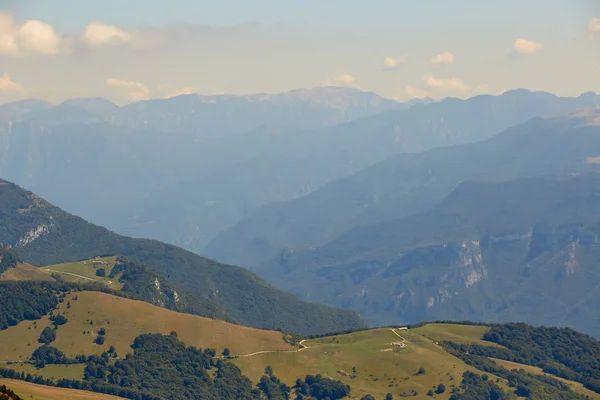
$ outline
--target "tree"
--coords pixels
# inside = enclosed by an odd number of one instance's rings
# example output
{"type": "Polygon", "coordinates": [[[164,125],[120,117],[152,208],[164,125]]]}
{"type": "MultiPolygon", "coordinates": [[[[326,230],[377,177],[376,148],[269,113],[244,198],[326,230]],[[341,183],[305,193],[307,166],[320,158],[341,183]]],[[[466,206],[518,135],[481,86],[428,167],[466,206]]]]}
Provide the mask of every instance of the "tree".
{"type": "Polygon", "coordinates": [[[440,383],[437,387],[436,392],[437,394],[441,394],[445,392],[446,390],[446,388],[444,384],[440,383]]]}
{"type": "Polygon", "coordinates": [[[56,335],[55,330],[49,327],[45,327],[41,333],[39,339],[38,337],[38,342],[44,344],[48,344],[52,342],[56,339],[56,335]]]}
{"type": "Polygon", "coordinates": [[[222,353],[223,356],[225,357],[229,357],[231,353],[229,349],[227,348],[225,348],[222,353]]]}
{"type": "Polygon", "coordinates": [[[104,328],[100,328],[98,332],[98,335],[103,336],[106,334],[106,329],[104,328]]]}
{"type": "Polygon", "coordinates": [[[104,268],[98,268],[96,271],[96,276],[100,277],[104,277],[106,276],[106,272],[104,268]]]}
{"type": "Polygon", "coordinates": [[[274,375],[273,374],[273,370],[271,366],[269,364],[265,369],[265,375],[270,376],[274,375]]]}
{"type": "Polygon", "coordinates": [[[364,396],[359,400],[375,400],[375,399],[372,395],[368,394],[364,396]]]}
{"type": "Polygon", "coordinates": [[[424,367],[420,367],[418,371],[417,370],[416,375],[424,375],[426,371],[425,371],[424,367]]]}
{"type": "Polygon", "coordinates": [[[103,345],[105,341],[105,340],[104,336],[98,335],[95,340],[95,343],[99,345],[103,345]]]}
{"type": "Polygon", "coordinates": [[[391,393],[387,393],[385,397],[385,400],[393,400],[393,395],[391,393]]]}
{"type": "Polygon", "coordinates": [[[65,324],[69,321],[68,320],[65,316],[61,315],[56,315],[52,320],[53,324],[57,327],[65,324]]]}

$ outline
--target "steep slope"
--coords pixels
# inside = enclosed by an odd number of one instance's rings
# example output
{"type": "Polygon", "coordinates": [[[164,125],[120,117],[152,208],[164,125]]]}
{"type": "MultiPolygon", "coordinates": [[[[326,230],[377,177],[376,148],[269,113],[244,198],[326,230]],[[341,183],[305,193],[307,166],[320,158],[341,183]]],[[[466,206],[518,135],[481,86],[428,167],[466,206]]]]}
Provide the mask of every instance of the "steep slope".
{"type": "Polygon", "coordinates": [[[537,325],[566,325],[600,337],[600,325],[594,315],[600,300],[597,290],[600,280],[595,260],[600,256],[600,173],[535,178],[501,183],[464,183],[431,211],[404,219],[368,226],[355,228],[323,247],[311,251],[283,254],[264,271],[273,281],[309,299],[354,309],[362,313],[369,321],[381,324],[446,318],[459,320],[500,321],[524,321],[537,325]]]}
{"type": "Polygon", "coordinates": [[[323,244],[355,226],[386,221],[426,210],[450,193],[463,180],[503,180],[537,176],[549,173],[577,172],[597,169],[598,164],[589,163],[588,159],[600,154],[600,126],[591,122],[600,112],[591,108],[585,116],[579,114],[545,119],[539,118],[510,129],[486,141],[474,144],[435,149],[424,153],[398,155],[348,177],[331,182],[307,196],[294,200],[265,206],[220,235],[209,244],[206,254],[221,261],[250,266],[256,266],[274,256],[285,247],[298,248],[323,244]]]}
{"type": "Polygon", "coordinates": [[[364,321],[355,313],[302,302],[292,295],[282,292],[271,286],[252,273],[242,268],[220,264],[173,246],[150,240],[133,239],[121,236],[71,215],[53,206],[42,199],[6,181],[0,181],[0,242],[6,245],[13,246],[26,261],[39,266],[87,259],[106,254],[118,254],[142,261],[163,275],[178,288],[206,299],[224,309],[232,319],[245,325],[262,328],[281,329],[302,333],[323,332],[364,326],[364,321]]]}

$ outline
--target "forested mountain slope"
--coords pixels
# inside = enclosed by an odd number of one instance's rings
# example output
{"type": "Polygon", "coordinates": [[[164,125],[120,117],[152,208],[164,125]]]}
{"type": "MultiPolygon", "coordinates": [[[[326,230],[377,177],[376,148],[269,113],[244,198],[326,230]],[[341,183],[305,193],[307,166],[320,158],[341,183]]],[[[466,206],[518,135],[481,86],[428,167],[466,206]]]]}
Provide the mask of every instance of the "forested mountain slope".
{"type": "Polygon", "coordinates": [[[220,264],[171,245],[149,240],[133,239],[121,236],[71,215],[13,184],[5,181],[0,181],[0,242],[7,246],[12,246],[25,261],[38,265],[46,265],[87,259],[106,254],[121,255],[144,262],[161,274],[177,288],[201,297],[223,309],[231,319],[249,326],[307,333],[334,331],[366,326],[357,314],[320,305],[305,303],[293,296],[271,286],[254,274],[242,268],[220,264]]]}

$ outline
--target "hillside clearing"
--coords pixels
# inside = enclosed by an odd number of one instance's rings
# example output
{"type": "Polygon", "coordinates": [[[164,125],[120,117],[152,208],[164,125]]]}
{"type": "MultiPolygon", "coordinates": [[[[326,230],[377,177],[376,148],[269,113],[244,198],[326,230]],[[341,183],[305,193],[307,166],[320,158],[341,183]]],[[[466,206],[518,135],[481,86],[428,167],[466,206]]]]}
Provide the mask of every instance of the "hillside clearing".
{"type": "Polygon", "coordinates": [[[58,388],[30,383],[23,381],[0,378],[0,384],[5,385],[14,391],[21,397],[28,400],[119,400],[123,398],[103,394],[71,389],[58,388]]]}
{"type": "Polygon", "coordinates": [[[77,262],[60,264],[45,266],[40,269],[47,274],[57,274],[63,279],[68,282],[84,283],[97,282],[101,283],[113,289],[121,289],[122,286],[117,278],[108,278],[111,272],[116,263],[117,257],[111,256],[81,261],[77,262]],[[104,269],[106,276],[97,276],[96,274],[99,269],[104,269]]]}
{"type": "Polygon", "coordinates": [[[494,343],[482,340],[483,335],[491,329],[485,326],[452,324],[434,323],[410,330],[412,332],[420,334],[436,342],[451,341],[460,344],[466,344],[470,343],[488,346],[500,346],[494,343]]]}
{"type": "Polygon", "coordinates": [[[451,387],[460,384],[463,371],[474,370],[419,333],[411,330],[395,332],[388,328],[383,328],[304,341],[307,348],[299,352],[286,352],[259,354],[249,357],[235,359],[234,363],[240,367],[245,375],[257,382],[263,374],[265,366],[271,366],[276,376],[292,386],[297,378],[310,374],[318,374],[348,383],[352,388],[352,398],[359,398],[366,394],[371,394],[377,398],[382,398],[388,393],[392,393],[396,399],[404,394],[417,399],[427,399],[426,392],[435,385],[442,383],[448,387],[448,394],[435,396],[441,399],[448,398],[451,387]],[[398,333],[405,341],[406,347],[402,348],[391,344],[399,341],[398,333]],[[425,374],[416,374],[420,368],[424,368],[425,374]],[[412,389],[419,393],[415,397],[412,389]]]}
{"type": "Polygon", "coordinates": [[[0,281],[55,281],[48,273],[43,271],[39,268],[27,263],[23,263],[18,265],[14,268],[10,268],[3,272],[0,276],[0,281]]]}
{"type": "Polygon", "coordinates": [[[563,382],[569,385],[573,391],[582,395],[587,396],[591,399],[596,400],[600,400],[600,394],[585,388],[581,383],[572,381],[555,376],[550,374],[544,373],[542,369],[538,367],[522,364],[517,363],[509,361],[492,358],[489,358],[499,365],[507,369],[512,370],[518,370],[522,369],[530,373],[539,375],[543,375],[548,376],[563,382]]]}
{"type": "MultiPolygon", "coordinates": [[[[186,345],[202,348],[215,348],[219,354],[227,346],[233,355],[262,351],[291,350],[295,348],[285,342],[281,332],[254,329],[188,314],[183,314],[157,307],[144,302],[127,299],[104,293],[83,291],[70,293],[54,312],[64,314],[69,321],[57,330],[57,339],[51,344],[71,356],[82,354],[100,354],[113,345],[120,356],[132,352],[130,346],[136,337],[144,333],[155,333],[168,334],[174,330],[186,345]],[[105,345],[98,345],[93,342],[100,328],[106,328],[105,345]],[[70,301],[71,307],[66,307],[70,301]]],[[[24,321],[6,330],[0,331],[0,361],[27,361],[35,349],[40,345],[37,340],[43,328],[51,324],[46,316],[37,321],[24,321]]],[[[39,370],[45,374],[49,371],[39,370]]]]}

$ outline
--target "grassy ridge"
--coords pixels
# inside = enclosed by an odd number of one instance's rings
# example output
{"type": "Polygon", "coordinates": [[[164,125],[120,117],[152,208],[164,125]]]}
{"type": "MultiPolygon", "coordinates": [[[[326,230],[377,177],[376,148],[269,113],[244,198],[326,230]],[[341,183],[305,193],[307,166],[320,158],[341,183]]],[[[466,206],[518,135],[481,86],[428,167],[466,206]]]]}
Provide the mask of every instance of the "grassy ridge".
{"type": "MultiPolygon", "coordinates": [[[[343,335],[320,338],[303,342],[307,349],[294,353],[269,353],[233,360],[247,376],[257,381],[268,364],[273,368],[276,375],[289,385],[293,385],[297,377],[302,377],[308,374],[318,374],[348,383],[352,388],[352,398],[359,398],[366,394],[371,394],[378,398],[382,398],[388,393],[392,393],[396,399],[406,394],[413,396],[415,390],[418,394],[413,398],[426,399],[428,390],[441,383],[449,388],[460,385],[462,373],[467,370],[476,371],[448,353],[417,331],[396,331],[402,339],[389,328],[382,328],[343,335]],[[406,341],[406,347],[402,348],[392,345],[393,342],[403,342],[403,337],[406,341]],[[424,368],[425,373],[418,374],[419,368],[424,368]]],[[[477,337],[481,327],[464,327],[469,336],[477,337]]],[[[436,398],[449,398],[445,394],[436,398]]]]}
{"type": "MultiPolygon", "coordinates": [[[[243,354],[267,350],[288,350],[293,348],[283,340],[283,334],[279,332],[259,330],[231,324],[221,321],[171,311],[139,301],[131,300],[99,292],[76,292],[67,296],[65,302],[60,304],[54,314],[63,313],[69,321],[57,330],[56,341],[51,344],[71,356],[82,354],[100,354],[111,346],[115,347],[118,354],[123,355],[131,351],[130,345],[137,336],[144,333],[157,333],[168,334],[172,331],[176,331],[180,339],[189,346],[204,348],[215,348],[219,353],[227,346],[233,354],[243,354]],[[100,328],[106,328],[105,345],[98,345],[93,342],[100,328]],[[72,305],[67,308],[68,301],[72,305]]],[[[0,333],[0,361],[26,361],[40,344],[36,341],[43,329],[51,323],[46,316],[37,321],[25,321],[0,333]]]]}
{"type": "Polygon", "coordinates": [[[52,277],[41,269],[30,264],[25,263],[21,263],[14,268],[10,268],[3,272],[0,276],[0,281],[55,281],[52,277]]]}

